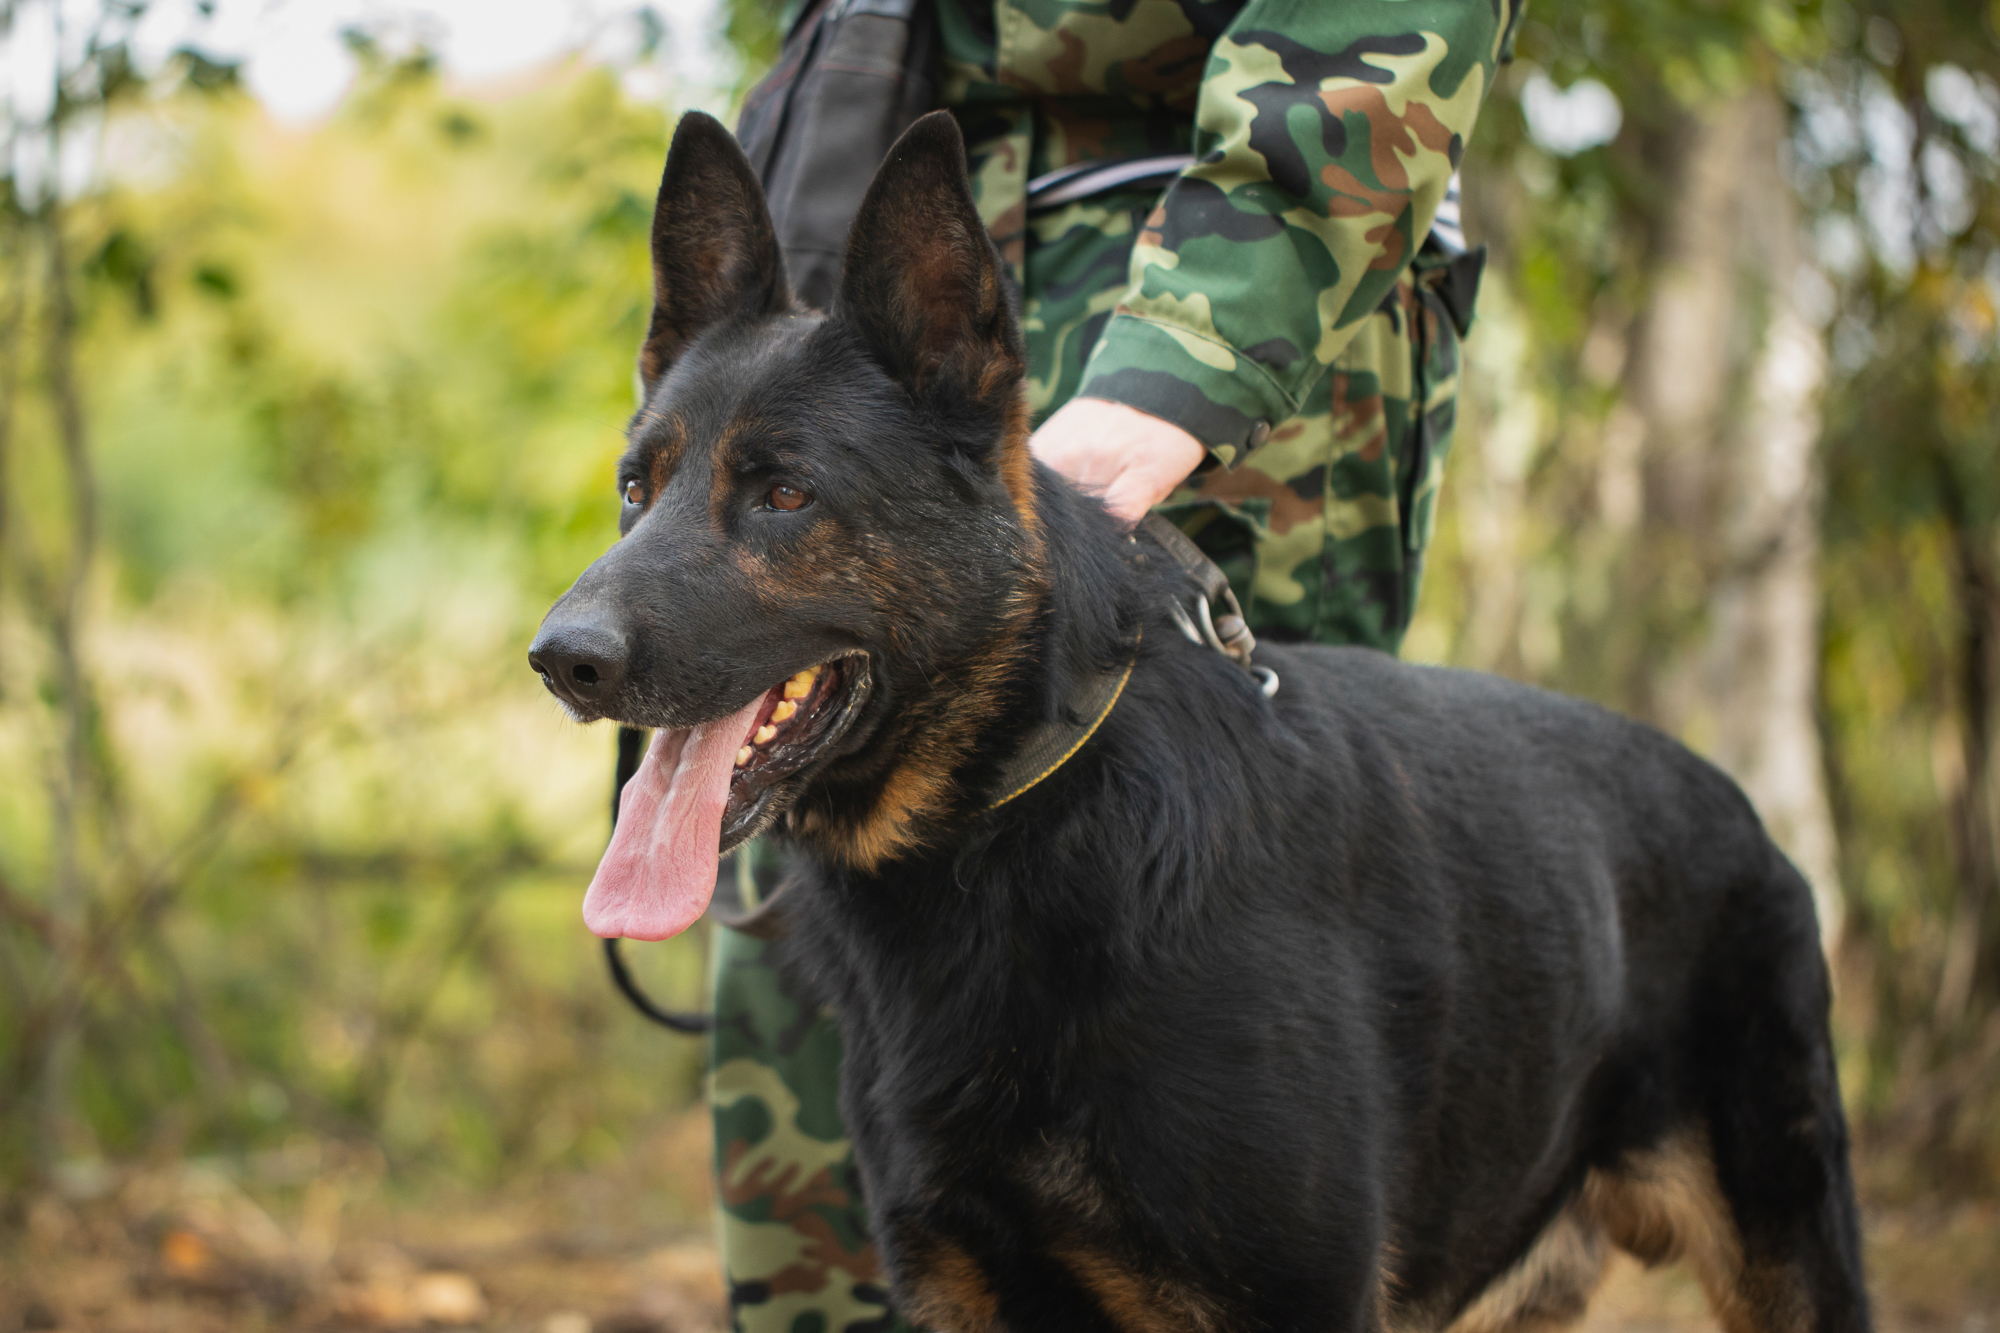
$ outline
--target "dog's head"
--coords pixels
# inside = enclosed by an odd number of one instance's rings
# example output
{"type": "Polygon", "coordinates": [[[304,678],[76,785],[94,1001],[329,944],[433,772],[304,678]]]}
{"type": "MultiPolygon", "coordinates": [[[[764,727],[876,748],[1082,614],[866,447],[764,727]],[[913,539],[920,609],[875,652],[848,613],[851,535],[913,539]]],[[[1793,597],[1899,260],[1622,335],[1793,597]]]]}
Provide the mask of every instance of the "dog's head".
{"type": "Polygon", "coordinates": [[[585,919],[597,933],[659,939],[688,927],[707,905],[719,854],[765,827],[818,783],[890,785],[883,752],[928,684],[963,669],[1018,608],[1035,541],[1021,343],[997,256],[969,196],[960,134],[948,114],[930,114],[906,132],[877,172],[854,224],[835,308],[825,315],[794,303],[758,181],[734,140],[714,119],[692,112],[676,128],[652,229],[654,308],[639,362],[644,394],[618,474],[621,537],[548,612],[529,661],[573,717],[658,729],[643,767],[627,786],[616,835],[586,899],[585,919]]]}

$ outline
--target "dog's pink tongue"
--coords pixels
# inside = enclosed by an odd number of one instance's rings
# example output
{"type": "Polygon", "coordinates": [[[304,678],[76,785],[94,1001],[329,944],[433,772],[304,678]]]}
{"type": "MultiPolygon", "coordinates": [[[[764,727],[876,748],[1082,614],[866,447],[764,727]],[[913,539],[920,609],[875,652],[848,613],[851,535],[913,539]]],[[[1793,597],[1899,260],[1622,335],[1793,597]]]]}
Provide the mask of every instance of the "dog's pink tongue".
{"type": "Polygon", "coordinates": [[[623,789],[615,831],[586,894],[582,911],[587,927],[598,936],[660,941],[684,931],[702,915],[712,895],[718,870],[721,824],[737,752],[746,741],[762,700],[761,696],[732,716],[684,731],[657,731],[642,764],[623,789]]]}

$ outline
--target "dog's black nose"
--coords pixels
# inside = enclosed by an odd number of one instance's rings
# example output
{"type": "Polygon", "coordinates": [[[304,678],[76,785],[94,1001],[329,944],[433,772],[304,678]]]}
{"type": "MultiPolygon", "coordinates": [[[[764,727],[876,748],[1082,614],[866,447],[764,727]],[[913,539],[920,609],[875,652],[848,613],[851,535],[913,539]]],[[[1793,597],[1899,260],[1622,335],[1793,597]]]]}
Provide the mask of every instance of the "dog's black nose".
{"type": "Polygon", "coordinates": [[[604,626],[589,622],[545,623],[531,646],[528,662],[554,694],[578,702],[602,699],[623,680],[627,649],[623,637],[604,626]]]}

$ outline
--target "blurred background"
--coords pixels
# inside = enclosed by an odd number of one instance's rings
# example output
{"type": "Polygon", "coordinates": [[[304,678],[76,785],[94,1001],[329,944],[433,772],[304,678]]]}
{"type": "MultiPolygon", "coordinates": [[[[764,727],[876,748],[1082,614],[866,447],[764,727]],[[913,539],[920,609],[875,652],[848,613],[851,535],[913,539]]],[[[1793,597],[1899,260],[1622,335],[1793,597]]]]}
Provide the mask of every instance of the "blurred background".
{"type": "MultiPolygon", "coordinates": [[[[611,734],[565,723],[523,659],[547,603],[615,536],[614,469],[647,302],[646,225],[672,119],[692,106],[727,115],[776,50],[778,13],[764,0],[394,3],[388,0],[0,0],[0,1329],[226,1329],[470,1326],[568,1333],[719,1328],[698,1044],[649,1028],[610,990],[577,908],[607,828],[611,734]]],[[[1594,698],[1675,732],[1736,774],[1819,893],[1837,978],[1836,1028],[1885,1328],[2000,1328],[2000,108],[2000,0],[1535,0],[1465,165],[1469,230],[1492,254],[1413,658],[1489,669],[1594,698]]],[[[1688,1279],[1622,1269],[1592,1313],[1597,1328],[1710,1328],[1688,1279]]],[[[632,952],[656,995],[699,1004],[705,945],[699,934],[632,952]]]]}

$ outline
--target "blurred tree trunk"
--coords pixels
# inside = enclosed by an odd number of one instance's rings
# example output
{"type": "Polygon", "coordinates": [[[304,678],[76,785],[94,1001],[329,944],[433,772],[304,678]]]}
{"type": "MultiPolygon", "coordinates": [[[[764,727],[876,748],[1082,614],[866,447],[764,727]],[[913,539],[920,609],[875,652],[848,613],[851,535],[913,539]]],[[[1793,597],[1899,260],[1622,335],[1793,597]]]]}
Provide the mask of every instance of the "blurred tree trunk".
{"type": "Polygon", "coordinates": [[[1818,457],[1821,396],[1827,376],[1823,332],[1800,306],[1800,219],[1783,165],[1785,114],[1774,94],[1753,93],[1744,118],[1751,149],[1741,212],[1742,241],[1765,280],[1762,338],[1751,364],[1746,406],[1725,436],[1732,487],[1722,512],[1724,568],[1713,594],[1707,670],[1717,710],[1715,757],[1744,783],[1776,839],[1812,883],[1825,941],[1837,941],[1843,922],[1836,839],[1826,787],[1817,715],[1820,638],[1819,532],[1822,491],[1818,457]]]}
{"type": "Polygon", "coordinates": [[[1988,939],[1994,935],[1990,918],[1996,897],[2000,897],[2000,781],[1994,765],[1996,695],[2000,695],[2000,560],[1992,532],[1979,522],[1967,498],[1976,485],[1961,475],[1953,450],[1942,440],[1933,445],[1942,506],[1951,536],[1952,584],[1960,614],[1957,650],[1961,776],[1946,794],[1959,877],[1933,1016],[1934,1029],[1948,1035],[1967,1011],[1988,939]]]}
{"type": "Polygon", "coordinates": [[[1641,714],[1702,748],[1743,784],[1776,839],[1812,882],[1824,937],[1831,944],[1842,925],[1834,829],[1826,796],[1817,720],[1819,480],[1816,453],[1825,358],[1821,333],[1798,306],[1799,218],[1782,165],[1786,113],[1773,91],[1755,87],[1700,113],[1680,112],[1650,137],[1664,208],[1653,236],[1655,283],[1651,303],[1635,320],[1623,408],[1607,426],[1606,468],[1626,468],[1632,480],[1609,475],[1603,494],[1626,495],[1638,528],[1626,568],[1631,594],[1620,605],[1650,608],[1643,637],[1627,660],[1626,697],[1641,714]]]}
{"type": "MultiPolygon", "coordinates": [[[[36,1155],[44,1174],[78,1145],[81,1127],[72,1113],[72,1088],[84,1005],[86,928],[90,894],[83,863],[84,822],[91,789],[87,749],[91,699],[82,664],[82,624],[97,534],[97,493],[75,368],[76,314],[64,228],[67,219],[60,195],[53,187],[38,216],[46,261],[43,366],[54,415],[70,509],[67,555],[62,568],[32,580],[38,586],[36,612],[50,640],[60,716],[60,749],[49,781],[53,870],[49,898],[54,980],[41,1070],[36,1155]]],[[[61,127],[52,120],[46,135],[52,174],[60,161],[61,127]]]]}

